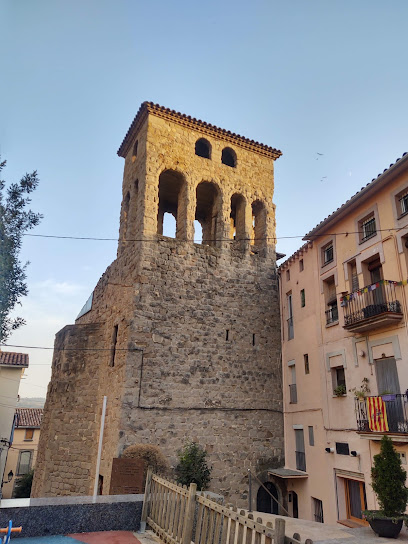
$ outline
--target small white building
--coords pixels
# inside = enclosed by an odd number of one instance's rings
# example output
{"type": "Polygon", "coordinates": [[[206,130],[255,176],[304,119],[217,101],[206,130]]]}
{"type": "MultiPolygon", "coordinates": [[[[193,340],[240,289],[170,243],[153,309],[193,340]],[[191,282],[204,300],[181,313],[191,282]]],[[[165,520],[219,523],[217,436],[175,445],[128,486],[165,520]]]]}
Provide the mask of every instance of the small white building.
{"type": "Polygon", "coordinates": [[[5,466],[10,445],[12,441],[12,434],[20,382],[25,370],[29,365],[29,355],[23,353],[5,352],[0,350],[0,475],[1,479],[0,498],[3,480],[8,478],[5,474],[5,466]]]}

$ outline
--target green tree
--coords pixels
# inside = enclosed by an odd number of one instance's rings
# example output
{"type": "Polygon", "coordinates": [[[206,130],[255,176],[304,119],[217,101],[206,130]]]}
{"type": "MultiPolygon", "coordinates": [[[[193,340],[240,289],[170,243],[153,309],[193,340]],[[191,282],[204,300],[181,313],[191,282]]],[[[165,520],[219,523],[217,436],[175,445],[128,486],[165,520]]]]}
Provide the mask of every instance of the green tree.
{"type": "Polygon", "coordinates": [[[207,452],[198,444],[194,442],[188,442],[183,448],[183,449],[177,452],[179,458],[179,462],[175,469],[177,481],[182,485],[188,485],[191,483],[196,483],[199,490],[204,490],[208,488],[210,482],[211,470],[208,466],[206,458],[207,452]]]}
{"type": "MultiPolygon", "coordinates": [[[[41,214],[35,213],[27,207],[31,201],[28,195],[34,191],[38,184],[37,172],[35,171],[22,177],[18,183],[12,183],[6,189],[6,182],[0,179],[0,342],[5,342],[14,330],[24,324],[24,320],[20,317],[10,318],[10,313],[19,302],[20,298],[28,293],[26,282],[26,267],[28,263],[24,265],[18,260],[24,233],[37,225],[42,218],[41,214]]],[[[7,162],[3,160],[0,164],[0,174],[7,162]]]]}
{"type": "Polygon", "coordinates": [[[374,464],[371,470],[372,480],[372,487],[377,496],[380,507],[383,513],[387,517],[394,517],[404,513],[405,511],[408,499],[408,490],[405,485],[406,477],[406,472],[401,465],[401,460],[398,454],[394,448],[391,440],[387,435],[383,435],[381,442],[381,448],[380,453],[374,456],[374,464]]]}
{"type": "Polygon", "coordinates": [[[31,493],[31,489],[33,480],[34,470],[32,470],[17,480],[14,491],[13,496],[15,498],[29,498],[31,493]]]}

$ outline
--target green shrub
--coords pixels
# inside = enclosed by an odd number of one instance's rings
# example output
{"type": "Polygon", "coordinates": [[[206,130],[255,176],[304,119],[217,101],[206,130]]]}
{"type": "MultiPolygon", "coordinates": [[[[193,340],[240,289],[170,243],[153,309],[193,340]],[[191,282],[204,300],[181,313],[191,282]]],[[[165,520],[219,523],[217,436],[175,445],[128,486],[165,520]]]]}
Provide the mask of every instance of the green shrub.
{"type": "Polygon", "coordinates": [[[405,485],[406,477],[406,472],[401,465],[401,460],[398,454],[394,448],[391,440],[387,435],[383,435],[381,442],[381,449],[380,453],[374,456],[374,464],[371,470],[372,482],[372,487],[377,496],[380,507],[385,516],[389,517],[393,517],[404,514],[408,500],[408,490],[405,485]]]}
{"type": "Polygon", "coordinates": [[[32,470],[17,480],[15,486],[13,496],[15,498],[30,498],[31,490],[33,479],[34,470],[32,470]]]}
{"type": "Polygon", "coordinates": [[[188,442],[183,448],[183,449],[177,452],[179,460],[178,465],[175,467],[176,481],[182,485],[188,485],[191,483],[196,483],[199,490],[204,490],[208,488],[210,482],[211,470],[208,466],[206,458],[207,452],[198,444],[194,442],[188,442]]]}

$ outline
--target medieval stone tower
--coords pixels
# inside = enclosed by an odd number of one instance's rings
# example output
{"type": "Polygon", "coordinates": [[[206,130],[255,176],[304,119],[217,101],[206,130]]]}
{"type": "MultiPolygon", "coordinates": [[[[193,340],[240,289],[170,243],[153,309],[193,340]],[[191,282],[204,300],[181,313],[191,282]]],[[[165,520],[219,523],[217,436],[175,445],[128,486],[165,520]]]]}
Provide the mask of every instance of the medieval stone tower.
{"type": "Polygon", "coordinates": [[[117,153],[125,159],[118,256],[97,283],[93,296],[74,324],[67,326],[57,334],[33,488],[33,496],[93,494],[102,399],[107,394],[107,410],[100,475],[104,493],[109,493],[112,462],[128,445],[136,443],[158,444],[174,466],[178,449],[190,438],[207,449],[212,470],[211,489],[239,502],[247,492],[247,467],[257,472],[283,464],[283,430],[280,355],[280,331],[275,253],[274,179],[274,160],[280,156],[280,151],[152,103],[143,103],[117,153]],[[176,238],[163,236],[163,218],[169,212],[176,220],[176,238]],[[194,221],[202,225],[202,243],[195,243],[194,221]]]}

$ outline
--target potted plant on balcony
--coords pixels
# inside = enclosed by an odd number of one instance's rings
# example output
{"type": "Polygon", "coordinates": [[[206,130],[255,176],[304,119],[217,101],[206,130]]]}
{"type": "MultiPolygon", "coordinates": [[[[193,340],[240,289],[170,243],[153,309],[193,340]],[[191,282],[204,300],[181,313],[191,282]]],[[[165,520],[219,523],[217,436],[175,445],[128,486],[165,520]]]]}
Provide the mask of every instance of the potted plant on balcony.
{"type": "Polygon", "coordinates": [[[369,392],[370,394],[370,390],[368,386],[369,380],[368,378],[364,377],[362,381],[362,383],[359,389],[355,387],[349,390],[349,391],[354,393],[355,397],[359,400],[364,400],[366,397],[369,392]]]}
{"type": "Polygon", "coordinates": [[[405,485],[406,477],[406,472],[402,467],[400,458],[393,446],[391,439],[387,435],[383,435],[381,442],[381,448],[380,453],[374,456],[374,464],[371,470],[372,482],[372,487],[377,496],[378,502],[380,506],[380,510],[366,510],[362,512],[373,530],[378,536],[392,538],[396,538],[402,527],[403,521],[407,522],[408,517],[405,513],[408,500],[408,490],[405,485]]]}

